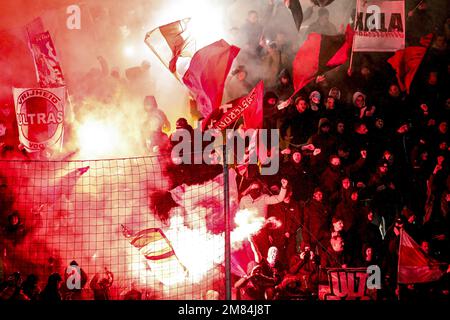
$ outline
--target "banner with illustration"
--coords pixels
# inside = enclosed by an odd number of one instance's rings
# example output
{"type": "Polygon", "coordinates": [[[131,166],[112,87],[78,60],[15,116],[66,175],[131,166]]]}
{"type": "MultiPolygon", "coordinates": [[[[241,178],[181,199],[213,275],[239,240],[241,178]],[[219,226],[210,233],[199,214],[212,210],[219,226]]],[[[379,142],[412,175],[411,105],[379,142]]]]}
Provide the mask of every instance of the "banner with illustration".
{"type": "Polygon", "coordinates": [[[37,34],[29,38],[29,46],[33,56],[38,80],[41,87],[45,88],[65,86],[65,81],[63,76],[62,69],[50,34],[49,31],[37,34]]]}

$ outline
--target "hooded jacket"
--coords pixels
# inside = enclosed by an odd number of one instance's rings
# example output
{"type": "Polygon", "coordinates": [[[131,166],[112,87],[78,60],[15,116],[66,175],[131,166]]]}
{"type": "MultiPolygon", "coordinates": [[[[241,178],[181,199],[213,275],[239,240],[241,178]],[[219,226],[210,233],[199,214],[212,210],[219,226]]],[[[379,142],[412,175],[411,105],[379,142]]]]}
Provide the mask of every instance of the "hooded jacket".
{"type": "Polygon", "coordinates": [[[353,94],[352,102],[355,107],[357,106],[356,104],[356,100],[358,97],[359,96],[363,96],[365,102],[366,100],[366,95],[361,92],[358,91],[353,94]]]}
{"type": "Polygon", "coordinates": [[[279,74],[278,77],[278,81],[277,85],[275,89],[275,92],[279,98],[279,99],[283,101],[288,99],[294,92],[294,89],[291,76],[288,70],[286,69],[282,69],[279,74]],[[282,76],[288,79],[288,83],[284,85],[281,81],[282,76]]]}
{"type": "Polygon", "coordinates": [[[317,148],[321,148],[321,154],[319,154],[320,157],[324,157],[325,160],[334,150],[335,145],[336,141],[335,137],[329,133],[324,133],[320,130],[323,126],[328,125],[331,131],[331,125],[330,121],[326,118],[320,118],[318,125],[317,133],[313,135],[309,138],[308,143],[312,143],[317,148]]]}

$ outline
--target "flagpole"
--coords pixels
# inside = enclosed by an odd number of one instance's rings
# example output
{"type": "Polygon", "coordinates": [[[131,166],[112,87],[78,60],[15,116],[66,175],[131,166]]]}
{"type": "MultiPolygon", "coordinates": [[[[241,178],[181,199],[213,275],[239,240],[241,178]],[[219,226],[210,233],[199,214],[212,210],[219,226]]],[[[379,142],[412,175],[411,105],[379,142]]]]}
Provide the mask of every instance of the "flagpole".
{"type": "Polygon", "coordinates": [[[403,228],[401,228],[400,231],[400,238],[398,250],[398,256],[397,269],[397,273],[396,286],[398,290],[398,299],[400,302],[400,288],[399,283],[400,265],[400,248],[402,247],[403,239],[403,228]]]}
{"type": "MultiPolygon", "coordinates": [[[[355,34],[353,34],[352,41],[352,45],[350,58],[349,67],[347,72],[349,76],[352,74],[352,69],[354,50],[355,38],[355,34]]],[[[357,0],[355,14],[355,19],[354,23],[353,30],[356,31],[356,21],[358,13],[358,10],[360,6],[360,0],[357,0]]]]}
{"type": "Polygon", "coordinates": [[[227,145],[227,137],[225,137],[223,156],[224,190],[224,203],[225,237],[225,276],[226,300],[232,300],[231,271],[231,225],[230,223],[231,219],[230,215],[229,196],[229,170],[227,160],[228,162],[227,145]]]}
{"type": "MultiPolygon", "coordinates": [[[[146,43],[157,57],[166,68],[169,69],[169,67],[166,63],[161,57],[158,53],[156,49],[154,48],[152,44],[146,42],[146,43]]],[[[178,74],[178,72],[171,72],[177,80],[181,83],[183,83],[182,82],[178,74]]]]}
{"type": "Polygon", "coordinates": [[[408,12],[407,17],[407,18],[411,18],[409,16],[409,12],[413,12],[412,13],[422,4],[424,0],[421,0],[413,9],[408,12]]]}

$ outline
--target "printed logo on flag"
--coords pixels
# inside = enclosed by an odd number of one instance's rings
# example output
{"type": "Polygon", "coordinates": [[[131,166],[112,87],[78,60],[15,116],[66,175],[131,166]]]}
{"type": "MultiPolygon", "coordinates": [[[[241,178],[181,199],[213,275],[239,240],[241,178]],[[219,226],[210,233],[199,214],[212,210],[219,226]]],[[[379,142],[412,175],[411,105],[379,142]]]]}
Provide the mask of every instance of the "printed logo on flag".
{"type": "Polygon", "coordinates": [[[18,89],[14,88],[14,95],[17,121],[18,125],[20,141],[28,151],[38,151],[55,145],[61,138],[63,132],[64,116],[64,102],[65,98],[64,87],[52,89],[18,89]]]}

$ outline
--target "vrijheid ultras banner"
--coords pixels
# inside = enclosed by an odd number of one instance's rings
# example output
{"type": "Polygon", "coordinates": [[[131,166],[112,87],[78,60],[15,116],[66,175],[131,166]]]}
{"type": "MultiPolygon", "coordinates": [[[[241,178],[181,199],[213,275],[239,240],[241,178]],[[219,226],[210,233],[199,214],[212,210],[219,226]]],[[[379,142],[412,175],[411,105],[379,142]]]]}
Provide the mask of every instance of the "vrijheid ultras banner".
{"type": "Polygon", "coordinates": [[[392,52],[405,48],[405,8],[404,1],[358,0],[354,27],[355,31],[353,46],[353,52],[392,52]]]}
{"type": "Polygon", "coordinates": [[[62,142],[64,127],[65,101],[65,87],[59,87],[57,88],[13,88],[14,101],[20,141],[29,152],[33,152],[60,147],[62,142]]]}

